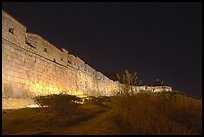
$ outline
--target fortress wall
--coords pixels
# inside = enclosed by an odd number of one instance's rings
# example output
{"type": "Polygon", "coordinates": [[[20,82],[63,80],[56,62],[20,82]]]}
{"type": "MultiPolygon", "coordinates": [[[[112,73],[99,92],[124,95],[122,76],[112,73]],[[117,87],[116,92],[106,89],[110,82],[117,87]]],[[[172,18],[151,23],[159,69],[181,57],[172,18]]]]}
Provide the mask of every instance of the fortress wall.
{"type": "Polygon", "coordinates": [[[60,49],[56,47],[43,38],[36,34],[26,32],[26,27],[20,23],[3,11],[2,12],[2,97],[30,97],[40,95],[55,94],[64,93],[75,95],[91,95],[95,96],[99,95],[106,96],[110,96],[114,95],[124,86],[117,81],[113,81],[108,78],[100,72],[97,71],[87,64],[82,60],[78,57],[71,54],[65,49],[60,49]]]}
{"type": "Polygon", "coordinates": [[[108,78],[104,79],[105,77],[102,73],[98,72],[88,65],[82,60],[80,58],[68,53],[67,49],[60,49],[54,46],[46,40],[36,34],[30,33],[26,33],[26,28],[12,17],[6,13],[2,11],[2,21],[3,25],[2,32],[2,69],[2,93],[3,97],[20,97],[41,95],[54,94],[58,94],[64,92],[75,95],[89,94],[90,95],[110,95],[109,88],[115,88],[114,91],[117,90],[117,86],[114,86],[114,82],[108,78]],[[9,32],[9,28],[14,29],[14,33],[9,32]]]}
{"type": "MultiPolygon", "coordinates": [[[[2,85],[3,88],[2,93],[4,97],[8,97],[8,96],[12,97],[29,96],[43,95],[50,94],[57,94],[63,92],[70,94],[79,95],[83,94],[98,95],[103,95],[98,88],[97,81],[95,78],[73,67],[67,66],[63,66],[45,58],[13,44],[3,39],[3,46],[2,48],[3,54],[6,54],[2,61],[3,62],[2,85]]],[[[98,87],[103,86],[102,84],[98,87]]],[[[103,83],[102,81],[98,83],[103,83]]]]}

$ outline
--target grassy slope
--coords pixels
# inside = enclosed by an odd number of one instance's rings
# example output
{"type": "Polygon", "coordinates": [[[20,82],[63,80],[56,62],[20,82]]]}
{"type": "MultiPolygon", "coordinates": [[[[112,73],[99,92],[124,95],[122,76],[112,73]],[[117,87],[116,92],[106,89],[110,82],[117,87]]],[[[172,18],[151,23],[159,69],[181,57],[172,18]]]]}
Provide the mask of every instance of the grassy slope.
{"type": "Polygon", "coordinates": [[[142,94],[126,98],[114,97],[111,99],[111,103],[110,108],[97,105],[90,104],[82,105],[74,110],[68,114],[59,114],[49,110],[45,108],[44,109],[30,108],[21,109],[9,112],[2,112],[2,128],[3,134],[202,134],[202,100],[195,99],[178,94],[174,95],[162,94],[163,95],[155,94],[142,94]]]}
{"type": "Polygon", "coordinates": [[[202,100],[198,100],[181,94],[175,93],[177,94],[169,93],[155,94],[149,93],[151,94],[138,94],[138,95],[125,98],[115,97],[113,105],[113,110],[117,116],[117,120],[120,125],[123,126],[124,134],[177,134],[175,135],[182,134],[202,134],[202,100]]]}

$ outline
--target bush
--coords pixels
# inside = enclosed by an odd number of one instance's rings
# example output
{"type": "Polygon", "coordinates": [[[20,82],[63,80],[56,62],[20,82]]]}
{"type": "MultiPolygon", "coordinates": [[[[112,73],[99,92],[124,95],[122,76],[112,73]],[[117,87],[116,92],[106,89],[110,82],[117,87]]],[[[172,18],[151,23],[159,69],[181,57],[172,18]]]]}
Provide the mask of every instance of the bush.
{"type": "Polygon", "coordinates": [[[81,99],[80,98],[72,95],[61,94],[55,95],[57,94],[51,94],[53,95],[42,96],[38,96],[34,98],[34,100],[38,106],[43,107],[41,108],[46,107],[47,107],[57,112],[69,112],[67,111],[72,110],[73,107],[77,107],[79,104],[76,103],[81,101],[81,99]]]}

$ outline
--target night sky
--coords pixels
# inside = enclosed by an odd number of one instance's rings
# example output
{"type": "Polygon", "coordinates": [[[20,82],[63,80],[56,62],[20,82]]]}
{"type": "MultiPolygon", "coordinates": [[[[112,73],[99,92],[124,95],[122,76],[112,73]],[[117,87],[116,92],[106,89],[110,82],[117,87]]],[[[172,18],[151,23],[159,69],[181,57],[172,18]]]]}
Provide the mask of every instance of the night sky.
{"type": "Polygon", "coordinates": [[[96,70],[104,73],[108,72],[121,73],[127,68],[130,72],[137,72],[138,79],[148,84],[152,82],[157,78],[166,82],[176,90],[188,93],[197,97],[202,97],[202,3],[197,2],[179,3],[139,3],[135,2],[131,3],[122,2],[94,3],[83,3],[79,2],[75,3],[25,3],[3,2],[1,8],[26,26],[28,32],[36,33],[57,47],[65,48],[72,54],[79,57],[96,70]]]}

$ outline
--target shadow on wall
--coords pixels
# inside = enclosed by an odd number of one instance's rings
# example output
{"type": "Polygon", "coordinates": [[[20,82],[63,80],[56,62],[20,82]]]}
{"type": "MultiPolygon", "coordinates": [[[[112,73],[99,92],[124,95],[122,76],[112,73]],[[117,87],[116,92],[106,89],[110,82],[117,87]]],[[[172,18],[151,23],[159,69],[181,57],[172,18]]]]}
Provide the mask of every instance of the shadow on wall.
{"type": "Polygon", "coordinates": [[[2,97],[6,98],[15,97],[13,98],[24,97],[31,97],[31,94],[28,94],[30,93],[26,90],[22,91],[24,90],[21,90],[17,87],[12,87],[12,84],[2,84],[2,89],[3,93],[2,91],[2,97]]]}

